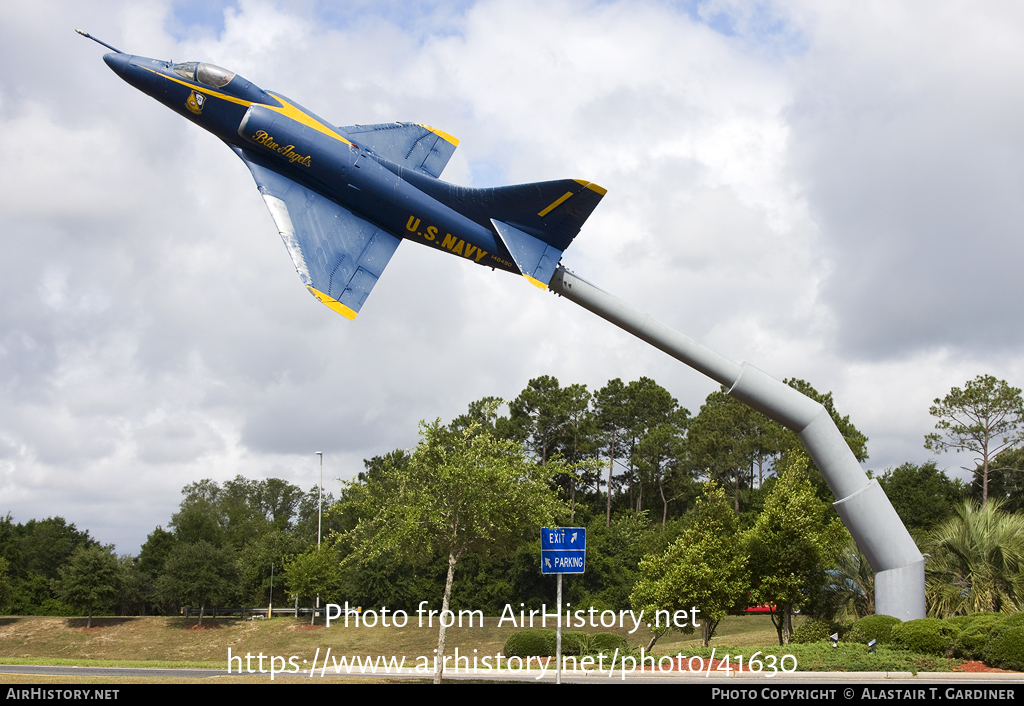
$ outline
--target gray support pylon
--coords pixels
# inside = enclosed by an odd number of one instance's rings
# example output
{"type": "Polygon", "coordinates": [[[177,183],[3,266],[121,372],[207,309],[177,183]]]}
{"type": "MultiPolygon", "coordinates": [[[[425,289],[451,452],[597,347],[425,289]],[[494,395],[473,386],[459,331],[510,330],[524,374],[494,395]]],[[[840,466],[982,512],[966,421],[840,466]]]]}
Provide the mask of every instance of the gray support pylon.
{"type": "Polygon", "coordinates": [[[834,507],[875,572],[875,613],[890,615],[905,621],[925,617],[924,558],[877,481],[867,477],[826,409],[819,403],[747,363],[739,365],[559,266],[556,270],[549,285],[551,291],[576,303],[727,387],[730,395],[797,433],[837,500],[834,507]]]}

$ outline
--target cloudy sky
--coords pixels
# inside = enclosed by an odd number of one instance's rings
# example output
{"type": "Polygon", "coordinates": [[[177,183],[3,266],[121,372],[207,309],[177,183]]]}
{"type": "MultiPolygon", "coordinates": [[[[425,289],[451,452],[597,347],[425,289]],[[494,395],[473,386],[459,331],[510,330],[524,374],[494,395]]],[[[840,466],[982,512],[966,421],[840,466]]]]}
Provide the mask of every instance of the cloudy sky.
{"type": "MultiPolygon", "coordinates": [[[[8,3],[0,30],[0,243],[0,511],[19,521],[57,515],[130,553],[176,509],[184,484],[205,478],[279,477],[308,488],[316,482],[316,451],[324,451],[325,476],[352,477],[366,457],[416,443],[418,419],[450,418],[485,394],[512,398],[538,374],[599,388],[612,378],[653,377],[694,413],[717,385],[578,308],[523,281],[405,242],[353,323],[317,303],[301,284],[245,165],[215,138],[124,83],[102,63],[103,48],[73,33],[78,27],[129,53],[164,59],[209,61],[292,98],[339,125],[407,120],[437,126],[462,140],[443,177],[458,184],[485,186],[571,177],[596,181],[609,191],[563,260],[569,268],[736,361],[748,361],[779,378],[797,376],[834,395],[837,405],[869,438],[870,470],[929,460],[930,401],[982,373],[1024,386],[1019,299],[1024,198],[1024,6],[1013,2],[584,2],[575,0],[446,2],[99,2],[8,3]]],[[[952,474],[971,460],[951,454],[938,460],[952,474]]]]}

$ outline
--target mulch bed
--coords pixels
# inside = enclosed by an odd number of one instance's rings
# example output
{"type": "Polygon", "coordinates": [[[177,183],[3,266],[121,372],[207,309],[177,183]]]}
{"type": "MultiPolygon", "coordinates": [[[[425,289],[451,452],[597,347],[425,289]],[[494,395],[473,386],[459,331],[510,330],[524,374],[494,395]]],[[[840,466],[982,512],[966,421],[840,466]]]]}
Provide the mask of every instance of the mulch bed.
{"type": "Polygon", "coordinates": [[[980,661],[966,661],[957,667],[953,667],[953,671],[959,672],[976,673],[1016,673],[1012,670],[1008,670],[991,667],[980,661]]]}

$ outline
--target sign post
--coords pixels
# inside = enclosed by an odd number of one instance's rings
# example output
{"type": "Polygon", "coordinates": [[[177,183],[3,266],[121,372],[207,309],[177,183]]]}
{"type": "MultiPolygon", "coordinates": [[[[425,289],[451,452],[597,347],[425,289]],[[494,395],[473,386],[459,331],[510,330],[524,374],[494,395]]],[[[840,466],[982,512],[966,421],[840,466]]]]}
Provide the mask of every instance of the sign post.
{"type": "Polygon", "coordinates": [[[560,684],[562,662],[561,658],[562,610],[562,574],[583,574],[585,569],[586,528],[541,528],[541,564],[542,574],[557,574],[557,595],[556,600],[558,615],[556,638],[556,684],[560,684]]]}

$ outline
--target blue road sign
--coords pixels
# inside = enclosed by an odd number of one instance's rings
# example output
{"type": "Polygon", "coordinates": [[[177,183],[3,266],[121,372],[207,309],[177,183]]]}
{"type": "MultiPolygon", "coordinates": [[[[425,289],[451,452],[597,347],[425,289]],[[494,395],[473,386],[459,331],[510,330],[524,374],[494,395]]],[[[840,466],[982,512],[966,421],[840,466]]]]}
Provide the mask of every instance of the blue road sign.
{"type": "Polygon", "coordinates": [[[541,528],[542,551],[541,562],[542,574],[583,574],[585,569],[586,528],[541,528]]]}

